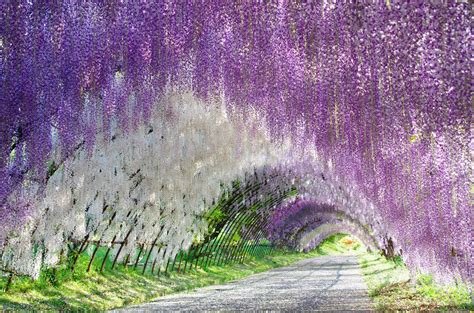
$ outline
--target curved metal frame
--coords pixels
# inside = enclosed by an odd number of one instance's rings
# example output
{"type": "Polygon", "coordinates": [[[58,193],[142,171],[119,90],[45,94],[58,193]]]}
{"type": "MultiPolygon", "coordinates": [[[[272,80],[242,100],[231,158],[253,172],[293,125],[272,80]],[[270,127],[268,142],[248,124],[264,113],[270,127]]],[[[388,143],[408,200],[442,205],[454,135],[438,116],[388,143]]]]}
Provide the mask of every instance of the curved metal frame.
{"type": "MultiPolygon", "coordinates": [[[[208,226],[212,231],[200,242],[194,242],[189,249],[182,249],[172,258],[167,258],[166,267],[162,263],[155,274],[156,267],[160,253],[164,248],[164,255],[168,247],[158,242],[164,227],[161,227],[153,241],[138,242],[137,249],[127,254],[122,262],[125,267],[131,265],[135,269],[142,265],[141,273],[145,274],[150,267],[151,275],[158,275],[162,272],[176,271],[184,273],[198,267],[206,268],[211,265],[221,265],[236,261],[242,262],[247,255],[252,255],[264,234],[262,227],[266,227],[269,216],[276,204],[280,203],[287,197],[291,187],[280,190],[278,185],[262,192],[261,187],[277,175],[255,172],[245,176],[245,182],[232,184],[230,188],[224,189],[218,201],[208,213],[212,215],[216,210],[221,210],[225,215],[220,219],[212,219],[208,226]],[[153,249],[159,249],[152,259],[153,249]],[[268,198],[259,199],[259,194],[264,195],[268,198]],[[234,241],[236,233],[240,236],[238,240],[234,241]],[[245,205],[243,199],[250,199],[245,205]]],[[[118,249],[114,256],[110,269],[114,269],[127,242],[136,225],[137,217],[135,217],[122,240],[117,232],[109,243],[104,240],[105,230],[99,240],[88,240],[97,230],[92,230],[81,240],[74,241],[73,251],[76,251],[72,261],[71,269],[73,272],[81,253],[82,254],[90,244],[94,246],[86,271],[90,271],[98,254],[98,250],[104,246],[108,246],[98,268],[102,272],[108,268],[107,259],[111,258],[111,251],[118,245],[118,249]]],[[[109,219],[109,224],[115,218],[115,214],[109,219]]]]}

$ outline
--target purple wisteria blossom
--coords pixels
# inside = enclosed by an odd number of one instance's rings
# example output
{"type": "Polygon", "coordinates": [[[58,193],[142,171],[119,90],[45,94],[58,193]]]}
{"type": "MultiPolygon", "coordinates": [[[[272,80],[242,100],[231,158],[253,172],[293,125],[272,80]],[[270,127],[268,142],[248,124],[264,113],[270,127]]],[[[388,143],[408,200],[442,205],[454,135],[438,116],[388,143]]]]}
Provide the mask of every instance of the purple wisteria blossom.
{"type": "MultiPolygon", "coordinates": [[[[445,267],[471,281],[473,265],[472,238],[472,127],[471,4],[466,2],[381,1],[372,4],[314,1],[243,2],[229,1],[33,1],[0,1],[0,243],[12,231],[21,229],[29,219],[36,218],[35,209],[21,193],[29,181],[37,182],[41,194],[55,168],[82,146],[91,152],[99,141],[112,141],[112,130],[133,131],[150,120],[152,112],[168,92],[189,92],[210,103],[221,98],[231,119],[239,114],[252,118],[259,116],[260,122],[276,145],[288,140],[299,149],[316,150],[319,159],[330,164],[335,176],[373,205],[383,224],[376,231],[389,234],[405,253],[411,268],[442,272],[445,267]]],[[[273,227],[280,227],[284,217],[295,215],[299,203],[273,215],[273,227]]],[[[351,218],[363,220],[365,213],[361,212],[351,218]]]]}

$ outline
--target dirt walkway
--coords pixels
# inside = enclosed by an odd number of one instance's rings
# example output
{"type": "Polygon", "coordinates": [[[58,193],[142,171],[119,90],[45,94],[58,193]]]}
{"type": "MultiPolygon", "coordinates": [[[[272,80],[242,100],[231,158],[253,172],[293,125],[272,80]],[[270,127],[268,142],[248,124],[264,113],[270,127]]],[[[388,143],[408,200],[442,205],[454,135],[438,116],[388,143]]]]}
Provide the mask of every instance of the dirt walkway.
{"type": "Polygon", "coordinates": [[[278,310],[291,312],[300,311],[346,311],[350,310],[366,312],[374,309],[367,295],[367,288],[363,280],[356,256],[329,256],[304,260],[289,266],[250,276],[244,279],[221,285],[210,286],[186,293],[182,293],[163,297],[153,302],[124,309],[119,311],[147,312],[154,311],[237,311],[272,310],[278,310]]]}

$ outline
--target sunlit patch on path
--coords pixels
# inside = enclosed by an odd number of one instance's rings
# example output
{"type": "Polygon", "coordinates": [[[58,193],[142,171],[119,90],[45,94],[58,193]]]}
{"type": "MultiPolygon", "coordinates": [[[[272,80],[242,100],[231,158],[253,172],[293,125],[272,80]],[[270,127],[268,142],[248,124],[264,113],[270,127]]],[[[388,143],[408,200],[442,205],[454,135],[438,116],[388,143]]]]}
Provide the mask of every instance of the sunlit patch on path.
{"type": "Polygon", "coordinates": [[[195,291],[163,297],[153,302],[124,309],[119,311],[141,311],[216,310],[284,310],[288,311],[303,310],[343,311],[348,310],[359,310],[363,311],[372,310],[373,308],[367,293],[367,287],[363,280],[356,256],[328,256],[304,260],[287,267],[277,269],[251,276],[245,279],[226,284],[197,289],[195,291]]]}

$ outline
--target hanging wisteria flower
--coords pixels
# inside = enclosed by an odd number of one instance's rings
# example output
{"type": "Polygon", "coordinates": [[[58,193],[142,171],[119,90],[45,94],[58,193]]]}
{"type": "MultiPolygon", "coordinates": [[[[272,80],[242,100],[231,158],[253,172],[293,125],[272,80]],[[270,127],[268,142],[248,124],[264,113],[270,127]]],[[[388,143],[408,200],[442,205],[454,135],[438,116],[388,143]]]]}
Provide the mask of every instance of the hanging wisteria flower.
{"type": "MultiPolygon", "coordinates": [[[[370,4],[317,1],[240,2],[228,1],[38,1],[21,0],[0,2],[0,253],[6,266],[15,266],[7,251],[22,240],[17,234],[28,231],[40,243],[48,236],[58,242],[42,249],[55,255],[74,232],[85,236],[91,232],[101,240],[110,240],[116,232],[127,234],[128,228],[119,223],[137,218],[144,221],[142,235],[134,233],[130,238],[157,237],[160,218],[166,225],[166,235],[188,231],[200,219],[193,216],[219,196],[220,187],[259,168],[279,169],[288,185],[295,185],[302,200],[309,199],[347,213],[381,237],[393,238],[411,268],[471,280],[473,276],[471,186],[472,109],[471,98],[471,4],[462,2],[402,2],[382,1],[370,4]],[[196,100],[179,101],[169,95],[190,93],[206,103],[205,108],[192,105],[196,100]],[[149,178],[152,172],[155,180],[148,188],[129,190],[149,178]],[[81,173],[77,169],[103,170],[102,177],[81,173]],[[70,214],[76,218],[49,221],[50,217],[70,214]],[[129,181],[131,185],[106,185],[112,180],[129,181]],[[204,181],[213,187],[201,188],[195,185],[204,181]],[[179,219],[187,226],[173,228],[179,219]],[[95,200],[108,200],[106,208],[95,200]],[[309,158],[301,163],[295,156],[309,158]],[[235,134],[246,128],[245,136],[235,134]]],[[[293,213],[277,211],[269,227],[280,226],[280,218],[293,213]]],[[[25,263],[42,258],[38,254],[33,256],[21,249],[25,263]]],[[[188,245],[190,240],[177,239],[177,245],[188,245]]],[[[36,264],[25,271],[37,270],[36,264]]]]}

